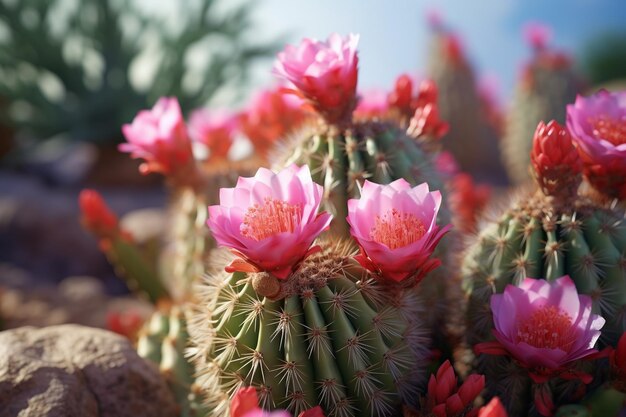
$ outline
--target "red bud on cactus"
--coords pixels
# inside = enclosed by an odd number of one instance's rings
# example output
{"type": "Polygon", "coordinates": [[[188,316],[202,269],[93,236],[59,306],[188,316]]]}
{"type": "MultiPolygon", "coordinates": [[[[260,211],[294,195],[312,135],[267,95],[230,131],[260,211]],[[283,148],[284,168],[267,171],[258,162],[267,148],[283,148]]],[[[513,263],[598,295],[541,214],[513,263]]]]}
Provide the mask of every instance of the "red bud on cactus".
{"type": "Polygon", "coordinates": [[[407,74],[401,74],[396,80],[394,90],[388,95],[387,100],[390,107],[397,109],[403,115],[410,117],[414,111],[413,100],[413,79],[407,74]]]}
{"type": "Polygon", "coordinates": [[[136,311],[130,310],[125,312],[113,311],[108,312],[106,318],[106,325],[107,329],[121,335],[126,337],[132,341],[136,340],[139,331],[145,319],[136,311]]]}
{"type": "Polygon", "coordinates": [[[460,173],[453,178],[449,202],[452,210],[455,216],[455,226],[464,232],[471,232],[475,231],[478,218],[487,204],[491,195],[491,188],[487,185],[479,185],[475,184],[471,176],[465,173],[460,173]]]}
{"type": "Polygon", "coordinates": [[[449,131],[449,127],[448,123],[441,120],[439,116],[438,108],[435,103],[430,103],[422,107],[418,107],[415,112],[411,120],[407,133],[411,136],[415,138],[423,136],[427,136],[432,138],[439,139],[445,135],[449,131]]]}
{"type": "Polygon", "coordinates": [[[427,79],[421,82],[419,87],[415,105],[415,107],[422,107],[429,103],[436,104],[438,99],[438,89],[436,84],[433,80],[427,79]]]}
{"type": "Polygon", "coordinates": [[[534,403],[537,410],[542,416],[552,416],[555,410],[555,406],[552,397],[552,392],[547,384],[542,384],[535,389],[534,398],[534,403]]]}
{"type": "Polygon", "coordinates": [[[531,154],[531,160],[535,178],[545,195],[563,197],[565,198],[575,196],[581,181],[582,163],[568,130],[560,125],[555,120],[547,124],[540,122],[535,132],[531,154]]]}
{"type": "Polygon", "coordinates": [[[302,412],[297,416],[299,417],[325,417],[325,415],[321,407],[320,406],[316,406],[316,407],[306,410],[302,412]]]}
{"type": "Polygon", "coordinates": [[[612,369],[614,378],[614,384],[617,389],[621,391],[626,393],[626,332],[623,333],[618,342],[617,347],[611,354],[610,359],[612,369]]]}
{"type": "MultiPolygon", "coordinates": [[[[230,417],[291,417],[287,411],[279,410],[272,412],[268,412],[260,408],[256,389],[252,387],[246,387],[244,388],[240,388],[235,394],[230,403],[230,417]]],[[[299,414],[298,417],[325,417],[323,411],[319,405],[315,407],[304,411],[299,414]]]]}
{"type": "Polygon", "coordinates": [[[230,408],[230,417],[243,417],[252,412],[260,409],[259,407],[256,389],[252,387],[246,387],[238,390],[235,394],[231,401],[230,408]]]}
{"type": "Polygon", "coordinates": [[[487,405],[483,407],[479,410],[478,417],[508,417],[506,410],[498,397],[494,397],[487,405]]]}
{"type": "Polygon", "coordinates": [[[436,375],[431,375],[428,385],[428,390],[425,407],[426,411],[425,415],[434,415],[438,417],[476,416],[477,411],[472,408],[474,401],[483,389],[485,384],[484,375],[471,374],[462,385],[457,390],[457,378],[453,369],[449,361],[445,361],[439,368],[436,375]]]}
{"type": "Polygon", "coordinates": [[[83,189],[79,196],[79,204],[81,212],[81,222],[83,227],[95,235],[100,239],[107,240],[111,239],[120,235],[120,229],[117,216],[107,207],[102,197],[97,191],[89,189],[83,189]]]}
{"type": "Polygon", "coordinates": [[[259,92],[251,101],[246,110],[239,119],[241,129],[251,142],[256,152],[265,157],[270,151],[278,140],[283,138],[303,123],[309,115],[302,109],[304,101],[295,95],[285,93],[281,87],[259,92]]]}

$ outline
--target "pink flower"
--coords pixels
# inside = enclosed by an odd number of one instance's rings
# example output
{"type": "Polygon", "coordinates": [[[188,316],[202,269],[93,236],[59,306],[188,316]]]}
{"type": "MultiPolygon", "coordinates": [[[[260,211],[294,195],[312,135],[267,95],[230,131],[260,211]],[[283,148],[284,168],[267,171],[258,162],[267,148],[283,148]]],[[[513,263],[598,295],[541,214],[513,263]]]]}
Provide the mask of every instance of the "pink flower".
{"type": "Polygon", "coordinates": [[[236,128],[236,116],[230,112],[222,109],[223,110],[196,109],[191,115],[189,121],[189,133],[192,140],[204,144],[210,150],[210,159],[226,159],[231,146],[233,142],[233,134],[236,128]]]}
{"type": "Polygon", "coordinates": [[[325,212],[318,214],[324,188],[312,181],[308,166],[298,167],[293,165],[277,173],[261,167],[253,178],[240,177],[235,188],[224,188],[220,190],[220,205],[210,206],[208,225],[218,243],[229,248],[240,257],[227,267],[227,271],[232,272],[237,270],[246,272],[267,271],[282,279],[286,279],[294,267],[311,252],[311,245],[318,235],[329,227],[331,215],[325,212]]]}
{"type": "Polygon", "coordinates": [[[383,116],[388,111],[387,94],[383,91],[376,89],[367,90],[359,94],[359,99],[354,114],[357,117],[370,118],[383,116]]]}
{"type": "Polygon", "coordinates": [[[355,258],[366,268],[378,274],[383,278],[397,282],[412,278],[416,284],[428,272],[440,265],[439,259],[429,259],[438,243],[451,226],[440,227],[436,225],[436,218],[441,202],[440,191],[429,192],[428,184],[424,183],[413,188],[405,179],[399,179],[388,185],[381,185],[365,181],[360,198],[348,200],[348,222],[351,226],[351,234],[359,243],[362,253],[355,258]]]}
{"type": "Polygon", "coordinates": [[[358,74],[358,62],[357,47],[359,36],[351,34],[344,38],[333,32],[326,42],[306,38],[296,47],[289,44],[282,53],[278,54],[274,70],[276,74],[291,82],[298,91],[325,119],[329,124],[342,123],[350,120],[356,101],[355,97],[358,74]]]}
{"type": "Polygon", "coordinates": [[[122,125],[122,131],[128,143],[119,144],[120,151],[131,153],[132,158],[141,158],[146,161],[140,168],[142,173],[159,172],[168,175],[174,174],[186,167],[193,159],[191,145],[177,98],[159,98],[155,106],[150,110],[143,110],[139,112],[131,124],[122,125]]]}
{"type": "Polygon", "coordinates": [[[256,151],[266,156],[277,140],[283,139],[292,131],[301,125],[305,120],[307,115],[303,108],[303,101],[294,95],[285,93],[282,88],[261,91],[253,98],[248,108],[240,117],[241,128],[252,143],[256,151]]]}
{"type": "Polygon", "coordinates": [[[546,45],[550,40],[552,36],[552,28],[549,26],[535,21],[526,23],[523,29],[524,38],[534,49],[539,50],[545,49],[546,45]]]}
{"type": "Polygon", "coordinates": [[[584,174],[591,184],[599,191],[611,197],[626,198],[626,92],[619,92],[613,93],[602,90],[587,98],[578,95],[575,104],[567,106],[567,126],[582,159],[584,167],[584,174]]]}
{"type": "Polygon", "coordinates": [[[537,383],[545,382],[554,376],[572,379],[580,379],[586,383],[590,382],[592,376],[575,372],[570,368],[574,361],[591,358],[598,353],[594,348],[606,319],[592,313],[592,300],[590,296],[578,294],[575,285],[568,275],[551,282],[541,279],[526,278],[519,287],[508,285],[502,294],[494,294],[491,298],[491,307],[495,327],[494,332],[497,342],[489,342],[477,345],[475,349],[478,353],[499,354],[508,354],[528,370],[531,377],[537,383]]]}

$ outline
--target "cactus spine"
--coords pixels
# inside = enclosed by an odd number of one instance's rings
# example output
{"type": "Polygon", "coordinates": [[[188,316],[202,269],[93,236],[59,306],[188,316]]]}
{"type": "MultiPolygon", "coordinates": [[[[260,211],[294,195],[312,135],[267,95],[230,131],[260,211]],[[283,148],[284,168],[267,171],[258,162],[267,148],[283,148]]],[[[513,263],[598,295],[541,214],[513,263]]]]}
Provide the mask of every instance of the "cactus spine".
{"type": "Polygon", "coordinates": [[[401,401],[415,405],[428,353],[428,338],[419,318],[422,314],[415,290],[390,291],[350,258],[354,250],[349,244],[325,242],[323,251],[308,257],[292,275],[280,296],[272,299],[259,296],[255,290],[255,281],[262,279],[264,273],[250,274],[241,273],[212,275],[202,287],[201,299],[190,324],[195,359],[199,373],[198,383],[208,392],[207,398],[214,401],[214,416],[224,416],[233,393],[241,386],[254,386],[258,391],[262,407],[266,409],[285,408],[296,414],[319,403],[327,415],[348,416],[386,416],[399,414],[401,401]]]}
{"type": "MultiPolygon", "coordinates": [[[[348,199],[360,197],[359,187],[365,179],[382,184],[389,183],[402,177],[414,185],[426,181],[434,189],[443,189],[443,184],[432,163],[432,156],[401,129],[391,122],[371,121],[356,122],[342,131],[334,127],[318,126],[310,126],[295,136],[277,158],[276,167],[283,167],[294,163],[298,165],[309,164],[314,181],[324,185],[325,193],[324,208],[334,215],[332,229],[339,235],[348,236],[348,226],[346,220],[348,199]]],[[[444,223],[449,221],[449,213],[443,209],[444,223]]]]}
{"type": "Polygon", "coordinates": [[[199,417],[207,415],[207,411],[202,404],[202,400],[198,394],[199,390],[195,387],[194,366],[185,357],[185,352],[188,342],[188,335],[186,322],[182,312],[179,307],[173,307],[168,311],[156,311],[140,332],[137,347],[138,355],[156,364],[166,379],[180,407],[179,417],[199,417]]]}

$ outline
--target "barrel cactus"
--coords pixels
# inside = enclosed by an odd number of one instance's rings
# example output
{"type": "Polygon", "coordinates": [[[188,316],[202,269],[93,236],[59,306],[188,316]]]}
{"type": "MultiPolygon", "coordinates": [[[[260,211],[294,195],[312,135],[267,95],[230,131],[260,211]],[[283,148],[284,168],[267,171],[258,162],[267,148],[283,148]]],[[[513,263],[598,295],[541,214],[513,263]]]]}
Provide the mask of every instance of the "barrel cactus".
{"type": "Polygon", "coordinates": [[[296,414],[320,404],[327,415],[351,416],[370,415],[382,416],[397,415],[403,402],[415,406],[429,360],[429,339],[427,325],[421,320],[425,309],[416,289],[419,281],[440,263],[431,257],[436,245],[449,228],[437,226],[436,220],[441,198],[438,192],[429,192],[427,184],[413,188],[403,179],[386,186],[365,182],[361,199],[350,201],[350,223],[362,252],[356,257],[356,245],[349,240],[333,237],[321,238],[311,247],[318,235],[330,226],[331,214],[317,213],[323,198],[323,187],[313,182],[308,167],[291,166],[277,173],[261,168],[253,178],[241,178],[235,188],[221,190],[221,205],[209,207],[209,226],[218,243],[229,248],[237,256],[228,263],[215,259],[215,269],[201,287],[190,325],[193,353],[199,374],[198,382],[205,391],[216,416],[224,414],[234,393],[244,385],[257,388],[262,408],[268,409],[285,408],[296,414]],[[399,203],[397,209],[390,210],[387,197],[399,203]]]}
{"type": "Polygon", "coordinates": [[[463,50],[459,37],[443,26],[438,18],[432,22],[433,35],[428,60],[428,75],[439,88],[439,107],[442,118],[450,124],[450,130],[442,139],[443,148],[451,152],[458,162],[462,170],[481,180],[495,181],[506,176],[500,163],[497,142],[481,114],[481,103],[473,69],[463,50]]]}
{"type": "Polygon", "coordinates": [[[532,145],[532,135],[538,123],[543,120],[555,120],[559,123],[565,123],[565,106],[574,100],[581,87],[579,79],[574,72],[571,60],[568,56],[561,52],[548,49],[546,45],[548,40],[544,34],[548,29],[542,26],[530,26],[527,30],[527,35],[534,49],[534,55],[524,68],[516,88],[512,104],[506,119],[505,134],[501,143],[502,155],[508,174],[512,181],[518,184],[527,182],[532,178],[528,169],[530,160],[529,156],[532,145]]]}
{"type": "Polygon", "coordinates": [[[185,352],[188,342],[187,323],[180,307],[174,306],[157,310],[140,331],[137,343],[137,351],[140,356],[156,364],[173,392],[180,408],[179,417],[199,417],[207,415],[208,411],[203,404],[202,396],[195,384],[195,370],[193,364],[186,359],[185,352]]]}
{"type": "MultiPolygon", "coordinates": [[[[605,322],[600,333],[595,325],[588,328],[598,332],[599,346],[614,345],[626,328],[626,228],[623,211],[615,201],[598,197],[587,185],[580,187],[583,162],[580,157],[579,138],[574,138],[579,150],[575,148],[567,130],[553,121],[547,125],[541,123],[536,131],[531,156],[533,172],[539,187],[536,192],[524,191],[496,221],[486,226],[464,253],[462,269],[465,290],[468,296],[467,315],[467,341],[473,346],[490,343],[495,317],[493,294],[500,294],[512,285],[524,287],[529,277],[543,278],[553,283],[562,281],[567,274],[581,298],[580,306],[592,303],[594,313],[603,316],[597,319],[605,322]]],[[[542,413],[558,402],[579,400],[591,379],[578,373],[593,375],[595,367],[574,361],[575,370],[562,368],[557,382],[527,372],[519,361],[511,361],[506,358],[481,355],[478,367],[486,374],[491,395],[501,395],[512,415],[525,415],[529,402],[534,394],[536,412],[542,413]]],[[[563,315],[556,310],[548,316],[551,328],[546,327],[543,337],[527,342],[534,346],[550,344],[550,335],[557,335],[554,346],[566,340],[558,337],[575,316],[571,314],[563,315]]],[[[535,333],[518,330],[517,340],[535,333]]],[[[569,354],[573,345],[567,344],[561,349],[569,354]]],[[[590,338],[589,346],[593,347],[596,339],[590,338]]],[[[486,350],[491,353],[499,350],[486,350]]]]}

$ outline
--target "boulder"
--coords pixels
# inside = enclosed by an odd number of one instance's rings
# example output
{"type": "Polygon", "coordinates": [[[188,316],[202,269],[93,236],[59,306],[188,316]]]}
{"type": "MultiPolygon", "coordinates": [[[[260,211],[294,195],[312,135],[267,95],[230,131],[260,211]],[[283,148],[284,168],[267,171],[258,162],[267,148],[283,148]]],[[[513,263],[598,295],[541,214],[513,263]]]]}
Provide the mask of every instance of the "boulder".
{"type": "Polygon", "coordinates": [[[140,416],[169,417],[176,416],[177,408],[174,398],[155,366],[139,357],[127,339],[107,331],[75,325],[61,325],[42,328],[24,327],[6,331],[0,333],[0,417],[51,417],[55,416],[74,417],[135,417],[140,416]]]}

